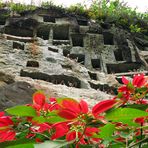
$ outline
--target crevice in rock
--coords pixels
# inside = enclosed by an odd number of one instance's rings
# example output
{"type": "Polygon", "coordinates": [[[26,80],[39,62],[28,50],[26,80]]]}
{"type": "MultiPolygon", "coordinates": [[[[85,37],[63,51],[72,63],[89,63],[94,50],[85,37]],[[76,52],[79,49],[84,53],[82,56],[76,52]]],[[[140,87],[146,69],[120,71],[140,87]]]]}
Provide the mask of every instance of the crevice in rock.
{"type": "Polygon", "coordinates": [[[74,59],[79,63],[83,64],[84,66],[85,59],[85,55],[83,54],[71,54],[70,53],[69,58],[74,59]]]}
{"type": "Polygon", "coordinates": [[[92,67],[95,69],[100,69],[101,67],[100,63],[100,59],[91,59],[92,67]]]}
{"type": "Polygon", "coordinates": [[[43,16],[43,20],[44,22],[48,22],[55,23],[55,18],[50,16],[43,16]]]}
{"type": "Polygon", "coordinates": [[[0,20],[0,25],[5,25],[6,21],[7,20],[0,20]]]}
{"type": "Polygon", "coordinates": [[[86,20],[81,19],[77,19],[78,25],[83,26],[88,26],[88,21],[86,20]]]}
{"type": "Polygon", "coordinates": [[[13,26],[5,26],[5,33],[8,34],[16,36],[25,37],[33,37],[33,30],[29,29],[21,28],[17,27],[17,28],[13,26]]]}
{"type": "Polygon", "coordinates": [[[39,62],[35,61],[27,61],[26,67],[37,67],[38,69],[39,65],[39,62]]]}
{"type": "Polygon", "coordinates": [[[53,40],[69,40],[69,26],[67,25],[57,25],[59,26],[54,26],[53,31],[53,40]]]}
{"type": "Polygon", "coordinates": [[[122,51],[120,50],[115,50],[114,53],[116,61],[124,61],[123,58],[122,51]]]}
{"type": "Polygon", "coordinates": [[[97,74],[92,72],[88,71],[88,73],[91,79],[93,80],[97,80],[97,74]]]}
{"type": "Polygon", "coordinates": [[[61,74],[63,75],[49,75],[44,73],[38,72],[29,72],[22,70],[21,69],[20,76],[27,77],[29,77],[33,79],[37,79],[42,80],[53,83],[54,84],[58,84],[65,85],[69,87],[81,88],[81,82],[78,78],[71,76],[61,74]]]}
{"type": "Polygon", "coordinates": [[[108,94],[115,94],[116,90],[116,88],[112,87],[107,84],[95,84],[91,82],[89,82],[89,83],[91,87],[92,88],[96,90],[98,90],[99,88],[99,90],[107,93],[108,94]]]}
{"type": "Polygon", "coordinates": [[[70,55],[70,51],[66,49],[63,49],[63,54],[66,58],[67,57],[70,55]]]}
{"type": "Polygon", "coordinates": [[[123,62],[125,63],[111,64],[106,64],[108,73],[110,74],[113,73],[117,73],[128,72],[132,71],[137,70],[141,67],[141,63],[135,62],[131,63],[123,62]]]}
{"type": "Polygon", "coordinates": [[[24,50],[24,44],[17,42],[13,42],[13,50],[14,48],[24,50]]]}
{"type": "Polygon", "coordinates": [[[65,64],[67,65],[63,64],[62,65],[61,64],[62,68],[66,69],[70,69],[71,70],[72,69],[72,65],[65,64]]]}
{"type": "Polygon", "coordinates": [[[53,40],[53,45],[64,45],[62,44],[66,45],[69,45],[70,43],[70,41],[68,40],[53,40]]]}
{"type": "Polygon", "coordinates": [[[123,84],[122,79],[122,77],[115,77],[116,80],[121,84],[123,84]]]}
{"type": "Polygon", "coordinates": [[[83,35],[79,34],[73,34],[71,35],[72,39],[72,43],[74,47],[75,46],[84,47],[83,39],[83,35]]]}
{"type": "Polygon", "coordinates": [[[50,47],[48,47],[48,50],[53,52],[57,52],[58,54],[58,49],[50,47]]]}
{"type": "Polygon", "coordinates": [[[48,40],[49,38],[49,30],[46,30],[41,28],[37,30],[37,37],[39,37],[45,40],[48,40]]]}
{"type": "Polygon", "coordinates": [[[114,45],[113,34],[109,32],[103,32],[104,40],[104,44],[107,45],[114,45]]]}

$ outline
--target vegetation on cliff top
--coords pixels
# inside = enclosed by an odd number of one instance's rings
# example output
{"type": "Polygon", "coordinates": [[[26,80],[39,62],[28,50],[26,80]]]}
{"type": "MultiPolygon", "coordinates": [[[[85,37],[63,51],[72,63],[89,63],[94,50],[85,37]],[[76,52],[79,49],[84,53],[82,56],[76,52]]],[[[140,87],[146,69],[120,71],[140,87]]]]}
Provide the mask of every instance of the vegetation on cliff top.
{"type": "MultiPolygon", "coordinates": [[[[60,6],[55,5],[53,2],[43,2],[41,6],[41,8],[50,9],[54,9],[60,12],[62,12],[68,14],[79,15],[84,16],[88,18],[93,19],[100,22],[100,21],[104,22],[113,23],[118,26],[122,26],[127,29],[128,29],[132,32],[140,32],[147,33],[148,31],[148,12],[142,13],[138,12],[136,8],[134,9],[131,8],[127,6],[127,4],[123,2],[121,2],[121,0],[108,1],[106,0],[92,0],[92,1],[89,8],[84,4],[79,4],[73,5],[67,8],[64,8],[62,5],[60,6]]],[[[19,4],[9,3],[4,3],[0,2],[0,9],[2,9],[6,7],[15,12],[20,13],[28,11],[33,11],[37,9],[38,9],[38,7],[30,5],[26,5],[18,3],[19,4]]]]}

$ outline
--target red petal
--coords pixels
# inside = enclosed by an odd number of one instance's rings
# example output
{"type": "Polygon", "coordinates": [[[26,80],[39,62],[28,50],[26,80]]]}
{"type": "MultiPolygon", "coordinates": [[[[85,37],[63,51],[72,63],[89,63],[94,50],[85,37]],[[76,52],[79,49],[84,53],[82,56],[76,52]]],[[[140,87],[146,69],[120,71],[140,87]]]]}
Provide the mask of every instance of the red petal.
{"type": "Polygon", "coordinates": [[[46,98],[44,94],[40,92],[38,92],[34,94],[33,97],[33,101],[34,103],[39,105],[42,106],[45,104],[45,100],[46,98]]]}
{"type": "Polygon", "coordinates": [[[7,131],[5,132],[0,132],[0,142],[9,141],[11,141],[15,139],[15,137],[16,133],[13,131],[7,131]]]}
{"type": "Polygon", "coordinates": [[[0,117],[4,116],[5,113],[4,112],[0,112],[0,117]]]}
{"type": "Polygon", "coordinates": [[[56,102],[56,98],[52,98],[54,97],[50,98],[49,99],[49,100],[51,103],[56,102]]]}
{"type": "Polygon", "coordinates": [[[133,85],[137,87],[140,87],[144,85],[145,81],[144,74],[140,74],[142,75],[135,75],[133,79],[133,85]]]}
{"type": "Polygon", "coordinates": [[[122,86],[118,88],[118,91],[121,92],[127,92],[128,90],[127,86],[122,86]]]}
{"type": "Polygon", "coordinates": [[[122,81],[126,86],[129,82],[129,81],[126,77],[122,76],[122,81]]]}
{"type": "MultiPolygon", "coordinates": [[[[76,135],[76,131],[73,131],[66,134],[66,139],[67,141],[71,141],[76,139],[76,135]]],[[[84,139],[81,133],[79,131],[77,134],[78,134],[78,138],[82,138],[80,139],[80,143],[86,144],[85,143],[84,139]]]]}
{"type": "Polygon", "coordinates": [[[81,113],[82,113],[86,114],[88,111],[88,106],[87,102],[86,102],[83,100],[81,100],[79,104],[80,105],[81,113]]]}
{"type": "Polygon", "coordinates": [[[67,125],[67,123],[57,123],[59,124],[54,124],[53,127],[55,129],[55,133],[51,136],[51,140],[54,140],[58,138],[62,137],[67,133],[69,129],[67,125]]]}
{"type": "Polygon", "coordinates": [[[94,133],[99,132],[99,129],[94,127],[87,127],[85,131],[85,135],[89,136],[89,137],[93,135],[94,133]]]}
{"type": "Polygon", "coordinates": [[[144,123],[144,119],[146,118],[142,117],[138,117],[140,118],[136,118],[135,121],[136,123],[143,124],[144,123]]]}
{"type": "Polygon", "coordinates": [[[54,104],[50,106],[50,111],[57,110],[59,110],[61,108],[59,104],[54,104]]]}
{"type": "Polygon", "coordinates": [[[5,116],[3,117],[1,117],[0,120],[0,127],[5,127],[6,126],[13,125],[13,121],[9,118],[11,117],[5,116]]]}
{"type": "Polygon", "coordinates": [[[113,105],[117,102],[114,100],[104,100],[106,101],[102,101],[97,104],[92,108],[92,112],[95,116],[113,107],[113,105]]]}
{"type": "Polygon", "coordinates": [[[37,132],[41,133],[45,131],[49,131],[51,128],[51,126],[46,123],[41,123],[43,124],[36,125],[40,127],[37,131],[37,132]]]}
{"type": "Polygon", "coordinates": [[[63,100],[62,103],[62,108],[64,108],[76,113],[80,113],[80,109],[79,104],[77,101],[73,100],[63,100]]]}
{"type": "Polygon", "coordinates": [[[76,132],[74,131],[67,133],[66,138],[67,141],[71,141],[76,139],[76,132]]]}
{"type": "Polygon", "coordinates": [[[70,111],[72,110],[65,109],[63,109],[59,111],[58,115],[63,118],[70,120],[77,118],[78,114],[75,114],[77,113],[70,111]]]}

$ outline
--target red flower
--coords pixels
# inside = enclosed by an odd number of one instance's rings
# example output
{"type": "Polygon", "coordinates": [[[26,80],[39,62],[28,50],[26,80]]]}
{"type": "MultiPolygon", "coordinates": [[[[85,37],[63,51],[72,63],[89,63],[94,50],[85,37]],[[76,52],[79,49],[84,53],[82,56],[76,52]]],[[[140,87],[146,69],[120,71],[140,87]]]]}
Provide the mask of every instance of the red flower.
{"type": "Polygon", "coordinates": [[[94,133],[96,133],[100,131],[98,128],[92,127],[87,127],[84,133],[86,136],[91,137],[92,137],[94,133]]]}
{"type": "Polygon", "coordinates": [[[46,98],[44,94],[40,92],[36,92],[33,96],[33,100],[34,104],[36,104],[42,107],[45,103],[46,98]]]}
{"type": "Polygon", "coordinates": [[[112,99],[114,100],[108,100],[102,101],[95,105],[92,109],[92,114],[95,116],[99,116],[97,115],[106,111],[114,106],[116,102],[116,100],[112,99]]]}
{"type": "Polygon", "coordinates": [[[126,86],[130,81],[128,79],[127,80],[125,76],[122,76],[122,81],[126,86]]]}
{"type": "Polygon", "coordinates": [[[9,127],[9,126],[13,125],[13,122],[10,117],[6,116],[2,116],[1,118],[0,116],[0,131],[2,127],[3,128],[4,128],[8,129],[9,127]]]}
{"type": "Polygon", "coordinates": [[[45,131],[48,131],[49,132],[51,128],[51,126],[47,123],[42,123],[40,124],[35,124],[32,128],[31,126],[31,131],[35,132],[42,133],[45,131]]]}
{"type": "Polygon", "coordinates": [[[144,74],[139,74],[141,75],[135,75],[132,82],[135,87],[140,87],[144,85],[146,81],[145,80],[144,74]]]}
{"type": "Polygon", "coordinates": [[[0,121],[0,142],[9,141],[16,139],[15,138],[16,133],[13,129],[14,124],[10,117],[6,116],[3,116],[3,114],[1,114],[0,121]]]}
{"type": "Polygon", "coordinates": [[[4,116],[4,112],[0,112],[0,117],[4,116]]]}
{"type": "Polygon", "coordinates": [[[143,125],[145,118],[143,117],[138,117],[140,118],[136,118],[135,121],[135,122],[141,124],[139,125],[143,125]]]}
{"type": "Polygon", "coordinates": [[[17,134],[13,131],[7,130],[3,130],[5,131],[0,131],[0,142],[10,141],[15,140],[15,135],[17,134]]]}
{"type": "Polygon", "coordinates": [[[117,141],[125,143],[123,142],[125,142],[125,138],[119,137],[115,139],[117,141]]]}
{"type": "Polygon", "coordinates": [[[40,110],[47,111],[49,110],[51,105],[47,103],[46,102],[46,97],[43,93],[39,92],[36,92],[33,96],[33,107],[38,111],[42,111],[40,110]]]}
{"type": "Polygon", "coordinates": [[[136,104],[148,104],[148,100],[142,99],[143,100],[138,100],[137,99],[136,104]]]}
{"type": "Polygon", "coordinates": [[[68,132],[66,135],[66,140],[69,141],[76,140],[77,137],[80,139],[78,144],[84,144],[82,145],[88,144],[93,142],[97,142],[100,141],[100,138],[94,138],[92,137],[94,134],[99,132],[99,129],[98,128],[90,127],[85,128],[87,129],[83,129],[85,130],[83,134],[82,130],[81,133],[79,130],[78,132],[74,131],[68,132]],[[85,140],[86,139],[88,140],[85,140]]]}
{"type": "Polygon", "coordinates": [[[66,122],[61,122],[63,123],[58,123],[53,125],[52,127],[55,131],[55,132],[51,137],[52,140],[54,140],[64,136],[65,134],[66,136],[66,134],[69,130],[69,128],[66,122]]]}
{"type": "Polygon", "coordinates": [[[67,119],[71,120],[76,118],[80,115],[88,113],[88,106],[86,102],[82,100],[81,99],[80,103],[74,100],[71,99],[67,100],[69,99],[65,100],[67,99],[63,100],[62,101],[60,105],[60,108],[58,114],[60,116],[67,119]]]}
{"type": "MultiPolygon", "coordinates": [[[[144,74],[138,74],[133,77],[132,85],[136,87],[140,87],[144,85],[146,82],[146,78],[145,80],[144,74]]],[[[122,76],[122,82],[126,85],[127,85],[131,82],[127,79],[125,78],[127,77],[122,76]]]]}
{"type": "Polygon", "coordinates": [[[76,138],[79,138],[79,143],[77,143],[77,148],[78,146],[78,144],[84,144],[82,145],[87,144],[84,139],[84,134],[83,136],[81,132],[71,131],[72,132],[68,132],[66,136],[66,140],[69,141],[76,140],[76,138]]]}

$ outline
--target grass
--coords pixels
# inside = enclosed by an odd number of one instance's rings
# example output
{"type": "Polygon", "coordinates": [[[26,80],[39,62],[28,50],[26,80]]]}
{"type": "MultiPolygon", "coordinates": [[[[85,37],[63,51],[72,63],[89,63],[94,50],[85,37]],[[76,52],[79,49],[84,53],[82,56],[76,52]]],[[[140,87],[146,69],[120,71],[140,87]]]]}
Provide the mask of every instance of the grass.
{"type": "MultiPolygon", "coordinates": [[[[79,3],[71,6],[67,8],[65,8],[61,5],[58,6],[56,5],[52,2],[43,2],[41,6],[41,8],[48,9],[52,9],[56,10],[61,13],[62,12],[63,13],[77,15],[85,16],[86,17],[97,21],[98,22],[107,22],[115,24],[115,25],[124,27],[124,28],[129,30],[132,32],[137,32],[148,33],[148,12],[142,13],[138,12],[137,9],[133,9],[127,6],[127,4],[119,0],[116,0],[108,2],[107,0],[92,0],[91,4],[89,8],[86,8],[85,4],[81,4],[79,3]]],[[[9,3],[5,4],[0,1],[0,9],[4,8],[5,6],[9,7],[12,11],[14,11],[18,13],[21,13],[25,11],[31,11],[37,9],[37,7],[32,5],[26,5],[18,3],[18,4],[13,3],[9,3]]]]}

